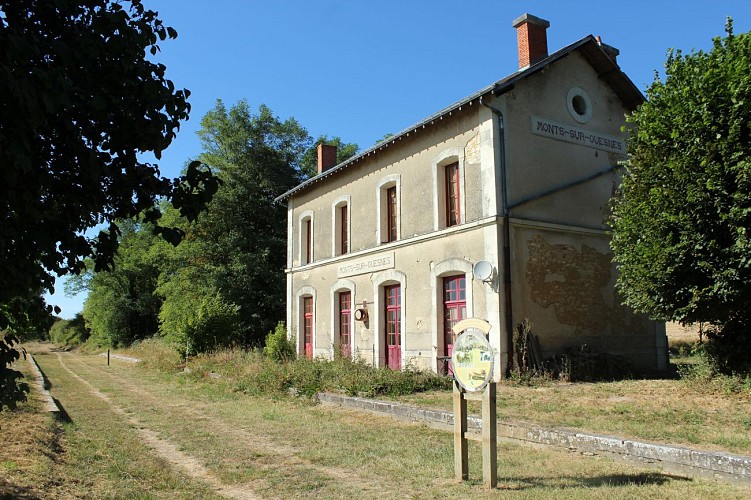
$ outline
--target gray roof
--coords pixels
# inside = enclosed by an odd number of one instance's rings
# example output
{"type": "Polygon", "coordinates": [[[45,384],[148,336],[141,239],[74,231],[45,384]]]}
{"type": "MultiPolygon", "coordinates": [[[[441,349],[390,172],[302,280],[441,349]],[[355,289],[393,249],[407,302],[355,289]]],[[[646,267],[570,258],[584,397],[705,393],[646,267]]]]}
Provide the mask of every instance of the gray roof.
{"type": "Polygon", "coordinates": [[[446,117],[471,105],[481,97],[491,93],[499,95],[511,90],[517,82],[543,69],[548,65],[566,56],[575,50],[579,50],[597,72],[599,77],[608,83],[629,110],[633,110],[645,100],[643,95],[612,58],[605,51],[591,34],[552,54],[538,62],[489,85],[437,112],[417,123],[380,142],[343,162],[305,181],[276,198],[276,202],[282,201],[303,190],[354,165],[361,160],[391,146],[401,139],[419,131],[446,117]]]}

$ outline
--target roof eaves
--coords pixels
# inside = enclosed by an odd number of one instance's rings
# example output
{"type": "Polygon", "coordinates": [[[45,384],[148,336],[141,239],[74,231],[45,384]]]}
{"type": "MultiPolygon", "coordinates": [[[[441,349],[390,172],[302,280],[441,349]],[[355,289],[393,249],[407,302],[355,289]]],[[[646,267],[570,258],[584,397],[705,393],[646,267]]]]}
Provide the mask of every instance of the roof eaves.
{"type": "MultiPolygon", "coordinates": [[[[374,145],[370,148],[327,170],[305,181],[276,198],[274,202],[279,202],[315,183],[319,182],[369,156],[391,145],[412,133],[416,132],[471,103],[480,97],[491,92],[495,95],[499,95],[509,90],[519,81],[546,68],[550,64],[565,57],[574,51],[590,43],[595,44],[600,51],[602,50],[593,36],[589,35],[559,50],[531,66],[520,70],[448,106],[413,125],[404,129],[391,137],[374,145]]],[[[622,91],[625,95],[621,96],[630,107],[638,99],[645,100],[633,83],[620,69],[615,62],[608,58],[612,67],[610,72],[618,74],[625,79],[622,91]],[[635,96],[634,92],[639,95],[635,96]]],[[[603,60],[590,61],[591,64],[601,64],[603,60]]]]}

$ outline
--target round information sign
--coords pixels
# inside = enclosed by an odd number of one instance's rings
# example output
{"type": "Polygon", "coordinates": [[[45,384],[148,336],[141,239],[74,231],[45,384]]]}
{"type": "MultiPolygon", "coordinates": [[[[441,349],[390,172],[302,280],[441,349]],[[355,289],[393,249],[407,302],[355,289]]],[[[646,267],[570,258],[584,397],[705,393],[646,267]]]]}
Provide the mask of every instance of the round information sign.
{"type": "Polygon", "coordinates": [[[453,373],[456,380],[464,389],[470,392],[482,391],[492,378],[494,359],[491,346],[481,330],[474,328],[468,328],[461,333],[454,343],[452,354],[453,373]]]}

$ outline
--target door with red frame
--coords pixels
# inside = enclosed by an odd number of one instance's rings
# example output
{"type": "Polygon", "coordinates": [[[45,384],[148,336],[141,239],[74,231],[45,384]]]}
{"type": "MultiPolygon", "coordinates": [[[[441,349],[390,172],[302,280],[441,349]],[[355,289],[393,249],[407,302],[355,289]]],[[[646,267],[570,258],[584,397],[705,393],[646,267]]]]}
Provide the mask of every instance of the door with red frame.
{"type": "Polygon", "coordinates": [[[384,286],[385,304],[385,333],[386,365],[393,370],[401,370],[401,296],[400,285],[384,286]]]}
{"type": "MultiPolygon", "coordinates": [[[[466,280],[464,275],[454,276],[443,278],[444,304],[444,359],[450,358],[453,351],[453,326],[460,321],[466,318],[466,280]]],[[[448,375],[453,375],[451,364],[446,361],[445,365],[447,368],[448,375]]]]}
{"type": "Polygon", "coordinates": [[[307,359],[313,359],[313,301],[312,297],[303,297],[303,304],[304,322],[303,326],[304,342],[304,352],[307,359]]]}
{"type": "Polygon", "coordinates": [[[351,357],[351,292],[348,291],[339,293],[339,344],[342,357],[348,358],[351,357]]]}

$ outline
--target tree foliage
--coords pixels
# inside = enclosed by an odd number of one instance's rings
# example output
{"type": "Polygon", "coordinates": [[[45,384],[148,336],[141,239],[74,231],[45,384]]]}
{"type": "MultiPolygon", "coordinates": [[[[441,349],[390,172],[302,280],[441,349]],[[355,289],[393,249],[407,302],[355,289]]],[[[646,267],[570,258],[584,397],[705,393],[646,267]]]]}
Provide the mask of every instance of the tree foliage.
{"type": "MultiPolygon", "coordinates": [[[[153,235],[153,226],[147,223],[119,222],[123,228],[113,272],[84,274],[74,281],[76,287],[90,290],[83,312],[94,342],[103,345],[122,345],[153,334],[157,329],[177,350],[190,354],[228,345],[261,345],[266,335],[285,316],[287,215],[285,206],[275,203],[276,198],[306,178],[305,165],[317,144],[296,120],[277,118],[268,107],[262,105],[254,112],[244,100],[228,108],[220,101],[204,116],[198,134],[204,146],[199,161],[210,166],[222,182],[205,214],[191,221],[165,203],[160,223],[186,235],[178,247],[166,245],[153,235]]],[[[330,140],[343,147],[342,161],[357,150],[357,145],[346,145],[337,138],[330,140]]]]}
{"type": "MultiPolygon", "coordinates": [[[[156,199],[165,196],[173,199],[175,205],[194,218],[217,185],[212,175],[196,163],[183,177],[172,180],[160,176],[158,166],[140,159],[140,153],[151,152],[158,158],[171,142],[189,111],[188,90],[178,90],[165,76],[165,66],[149,61],[145,54],[159,51],[159,42],[176,37],[175,30],[162,24],[155,12],[145,9],[139,0],[116,2],[105,0],[84,0],[70,3],[51,0],[17,1],[0,0],[0,123],[0,247],[0,303],[7,303],[11,298],[53,289],[54,275],[82,271],[85,257],[92,257],[97,270],[110,267],[119,232],[116,220],[131,218],[144,211],[155,221],[160,214],[153,209],[156,199]],[[94,238],[86,238],[84,231],[101,223],[107,227],[94,238]]],[[[9,319],[6,311],[2,311],[0,329],[9,319]]]]}
{"type": "Polygon", "coordinates": [[[77,346],[86,342],[90,336],[90,332],[85,323],[82,313],[77,313],[72,320],[68,320],[60,318],[56,318],[54,323],[49,330],[49,339],[56,344],[66,346],[77,346]]]}
{"type": "Polygon", "coordinates": [[[172,265],[174,269],[160,287],[165,297],[165,306],[162,311],[162,333],[179,338],[184,325],[199,322],[200,310],[209,318],[213,310],[222,318],[221,323],[231,324],[231,311],[236,310],[237,328],[232,332],[218,332],[214,334],[220,343],[258,344],[284,314],[284,295],[286,288],[283,271],[286,261],[286,208],[274,202],[275,198],[301,181],[300,161],[311,142],[308,132],[293,118],[281,121],[263,104],[254,115],[246,101],[241,101],[229,109],[219,100],[216,107],[204,116],[198,133],[204,148],[199,160],[212,167],[223,182],[212,202],[206,215],[183,227],[189,238],[178,248],[172,265]],[[193,311],[187,313],[180,304],[199,290],[204,298],[195,297],[193,311]]]}
{"type": "Polygon", "coordinates": [[[102,346],[119,347],[154,335],[158,330],[158,317],[162,302],[156,291],[164,259],[173,250],[172,246],[157,236],[153,225],[132,220],[118,221],[121,231],[113,268],[109,271],[94,273],[90,276],[84,275],[77,279],[86,280],[89,292],[83,311],[87,327],[91,333],[91,343],[102,346]]]}
{"type": "Polygon", "coordinates": [[[717,351],[725,369],[748,369],[751,349],[751,243],[749,239],[751,228],[751,34],[734,35],[728,19],[726,37],[714,39],[711,51],[685,55],[678,51],[668,53],[665,82],[656,78],[647,91],[647,101],[629,117],[630,129],[628,172],[614,201],[612,246],[620,271],[618,287],[627,304],[658,319],[686,322],[707,322],[714,325],[716,346],[733,343],[733,348],[717,351]]]}
{"type": "MultiPolygon", "coordinates": [[[[188,90],[178,90],[166,76],[166,67],[147,59],[159,51],[159,43],[177,36],[175,30],[164,25],[155,12],[145,9],[140,0],[27,0],[0,0],[0,181],[0,331],[50,314],[51,310],[40,297],[44,290],[54,292],[54,276],[82,272],[85,258],[90,258],[96,270],[110,269],[120,233],[117,221],[143,214],[154,223],[161,215],[154,202],[165,196],[190,219],[195,218],[217,188],[217,178],[195,161],[183,176],[175,179],[162,178],[157,165],[143,160],[143,153],[151,152],[158,160],[189,113],[188,90]],[[87,237],[85,231],[100,224],[106,228],[95,237],[87,237]]],[[[177,243],[182,233],[157,226],[162,235],[177,243]]]]}
{"type": "Polygon", "coordinates": [[[12,347],[17,340],[13,334],[6,332],[0,332],[0,412],[5,407],[12,410],[16,408],[18,402],[26,401],[26,395],[29,390],[28,384],[19,381],[23,376],[20,372],[9,368],[20,356],[17,350],[12,347]]]}

